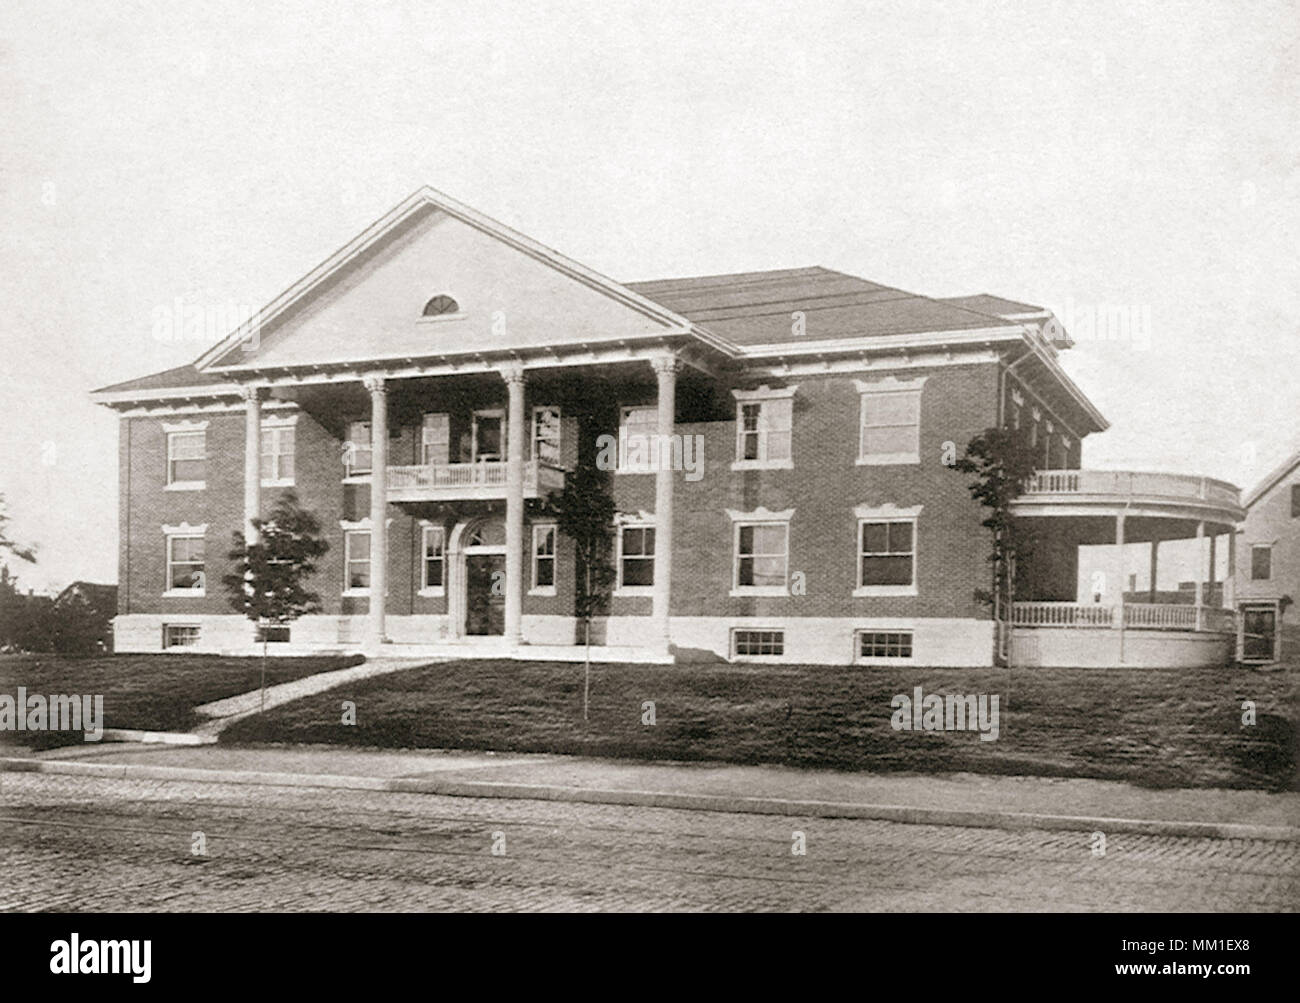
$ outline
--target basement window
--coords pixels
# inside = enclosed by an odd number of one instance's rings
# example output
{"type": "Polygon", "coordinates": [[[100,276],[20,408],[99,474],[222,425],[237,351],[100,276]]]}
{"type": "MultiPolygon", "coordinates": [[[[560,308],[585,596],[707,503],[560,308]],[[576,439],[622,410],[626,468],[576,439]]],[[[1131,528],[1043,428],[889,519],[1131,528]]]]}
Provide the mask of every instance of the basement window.
{"type": "Polygon", "coordinates": [[[913,634],[909,631],[860,631],[857,635],[857,654],[859,659],[911,659],[913,651],[913,634]]]}
{"type": "Polygon", "coordinates": [[[732,645],[733,657],[739,658],[750,657],[771,657],[784,655],[784,631],[773,629],[735,629],[732,633],[732,645]]]}
{"type": "Polygon", "coordinates": [[[198,625],[192,624],[163,624],[163,645],[166,649],[195,646],[198,642],[200,629],[198,625]]]}

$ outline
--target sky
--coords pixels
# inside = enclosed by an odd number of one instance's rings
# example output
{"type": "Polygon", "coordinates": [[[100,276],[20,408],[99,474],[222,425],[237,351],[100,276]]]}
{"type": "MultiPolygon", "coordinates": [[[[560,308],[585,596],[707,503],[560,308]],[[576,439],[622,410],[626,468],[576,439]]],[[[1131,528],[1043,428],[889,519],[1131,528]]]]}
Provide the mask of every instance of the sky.
{"type": "Polygon", "coordinates": [[[620,281],[820,264],[929,296],[990,292],[1054,309],[1078,342],[1062,363],[1113,425],[1084,443],[1085,467],[1205,473],[1248,487],[1300,445],[1300,127],[1300,20],[1295,3],[713,3],[708,0],[575,3],[78,3],[8,0],[0,8],[0,310],[0,482],[14,539],[39,546],[38,565],[17,565],[21,586],[53,590],[75,579],[116,581],[117,416],[87,399],[89,389],[191,361],[224,334],[223,318],[261,306],[421,185],[428,184],[620,281]],[[165,337],[157,322],[179,303],[212,319],[202,337],[165,337]]]}

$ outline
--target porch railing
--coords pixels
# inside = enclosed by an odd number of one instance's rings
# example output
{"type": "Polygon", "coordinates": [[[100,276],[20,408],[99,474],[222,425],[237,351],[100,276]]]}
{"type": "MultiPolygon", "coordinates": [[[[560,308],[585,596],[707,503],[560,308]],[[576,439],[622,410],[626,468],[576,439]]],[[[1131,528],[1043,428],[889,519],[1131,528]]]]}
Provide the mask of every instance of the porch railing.
{"type": "Polygon", "coordinates": [[[1161,497],[1198,500],[1234,506],[1240,505],[1239,490],[1232,484],[1212,478],[1177,474],[1086,470],[1044,470],[1036,472],[1022,491],[1025,496],[1048,494],[1081,494],[1132,497],[1161,497]]]}
{"type": "MultiPolygon", "coordinates": [[[[1138,603],[1124,603],[1123,621],[1126,628],[1164,630],[1232,632],[1235,628],[1235,615],[1232,610],[1206,606],[1138,603]]],[[[1049,602],[1015,602],[1012,608],[1012,625],[1018,627],[1040,627],[1111,628],[1117,626],[1117,607],[1093,603],[1049,602]]]]}
{"type": "MultiPolygon", "coordinates": [[[[503,493],[507,483],[507,463],[503,461],[483,461],[475,463],[459,463],[395,466],[387,467],[387,487],[391,493],[408,493],[453,494],[458,490],[500,489],[503,493]]],[[[533,495],[562,487],[564,474],[562,470],[534,460],[524,462],[524,493],[533,495]]]]}

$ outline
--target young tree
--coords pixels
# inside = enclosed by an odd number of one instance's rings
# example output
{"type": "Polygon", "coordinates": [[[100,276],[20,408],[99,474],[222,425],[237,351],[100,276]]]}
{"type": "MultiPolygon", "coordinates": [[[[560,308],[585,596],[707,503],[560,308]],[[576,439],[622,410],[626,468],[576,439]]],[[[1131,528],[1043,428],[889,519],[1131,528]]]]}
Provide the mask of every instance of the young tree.
{"type": "Polygon", "coordinates": [[[968,486],[972,497],[990,511],[981,524],[992,532],[993,549],[989,559],[992,569],[992,591],[977,590],[976,598],[992,607],[995,619],[1000,619],[1009,613],[1014,598],[1016,558],[1027,553],[1023,540],[1019,538],[1016,525],[1010,514],[1011,501],[1021,494],[1027,482],[1036,472],[1035,450],[1031,448],[1027,437],[1020,430],[988,428],[970,441],[963,456],[952,465],[956,471],[977,476],[968,486]]]}
{"type": "Polygon", "coordinates": [[[551,493],[547,501],[547,511],[555,518],[559,532],[574,541],[576,563],[574,613],[583,626],[585,653],[583,701],[584,722],[589,718],[591,620],[607,610],[614,577],[612,558],[615,507],[610,487],[610,472],[600,468],[596,461],[595,422],[589,416],[580,419],[579,460],[574,470],[567,474],[562,491],[551,493]]]}
{"type": "Polygon", "coordinates": [[[306,582],[316,570],[316,560],[329,550],[329,544],[320,537],[320,525],[314,515],[300,507],[295,492],[289,491],[282,494],[267,516],[254,519],[253,524],[257,531],[257,542],[248,545],[242,532],[232,533],[232,548],[228,556],[235,568],[222,579],[232,607],[257,625],[262,635],[262,710],[265,706],[267,643],[269,627],[287,624],[301,616],[321,610],[319,595],[306,589],[306,582]]]}

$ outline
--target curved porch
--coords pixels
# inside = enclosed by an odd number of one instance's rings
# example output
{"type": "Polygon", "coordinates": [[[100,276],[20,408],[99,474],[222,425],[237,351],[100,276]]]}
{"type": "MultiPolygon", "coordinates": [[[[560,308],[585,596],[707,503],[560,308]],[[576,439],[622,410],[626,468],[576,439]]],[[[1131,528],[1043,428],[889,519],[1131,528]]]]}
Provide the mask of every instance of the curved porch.
{"type": "Polygon", "coordinates": [[[1015,574],[1015,603],[1002,616],[1002,653],[1013,665],[1183,667],[1225,664],[1232,655],[1236,629],[1233,577],[1236,554],[1235,527],[1244,516],[1237,487],[1226,482],[1198,476],[1141,472],[1056,470],[1037,472],[1011,507],[1022,547],[1015,574]],[[1160,544],[1185,540],[1193,563],[1190,589],[1159,589],[1160,544]],[[1227,568],[1219,584],[1217,543],[1219,535],[1227,535],[1227,568]],[[1093,547],[1089,563],[1081,567],[1080,552],[1093,547]]]}

